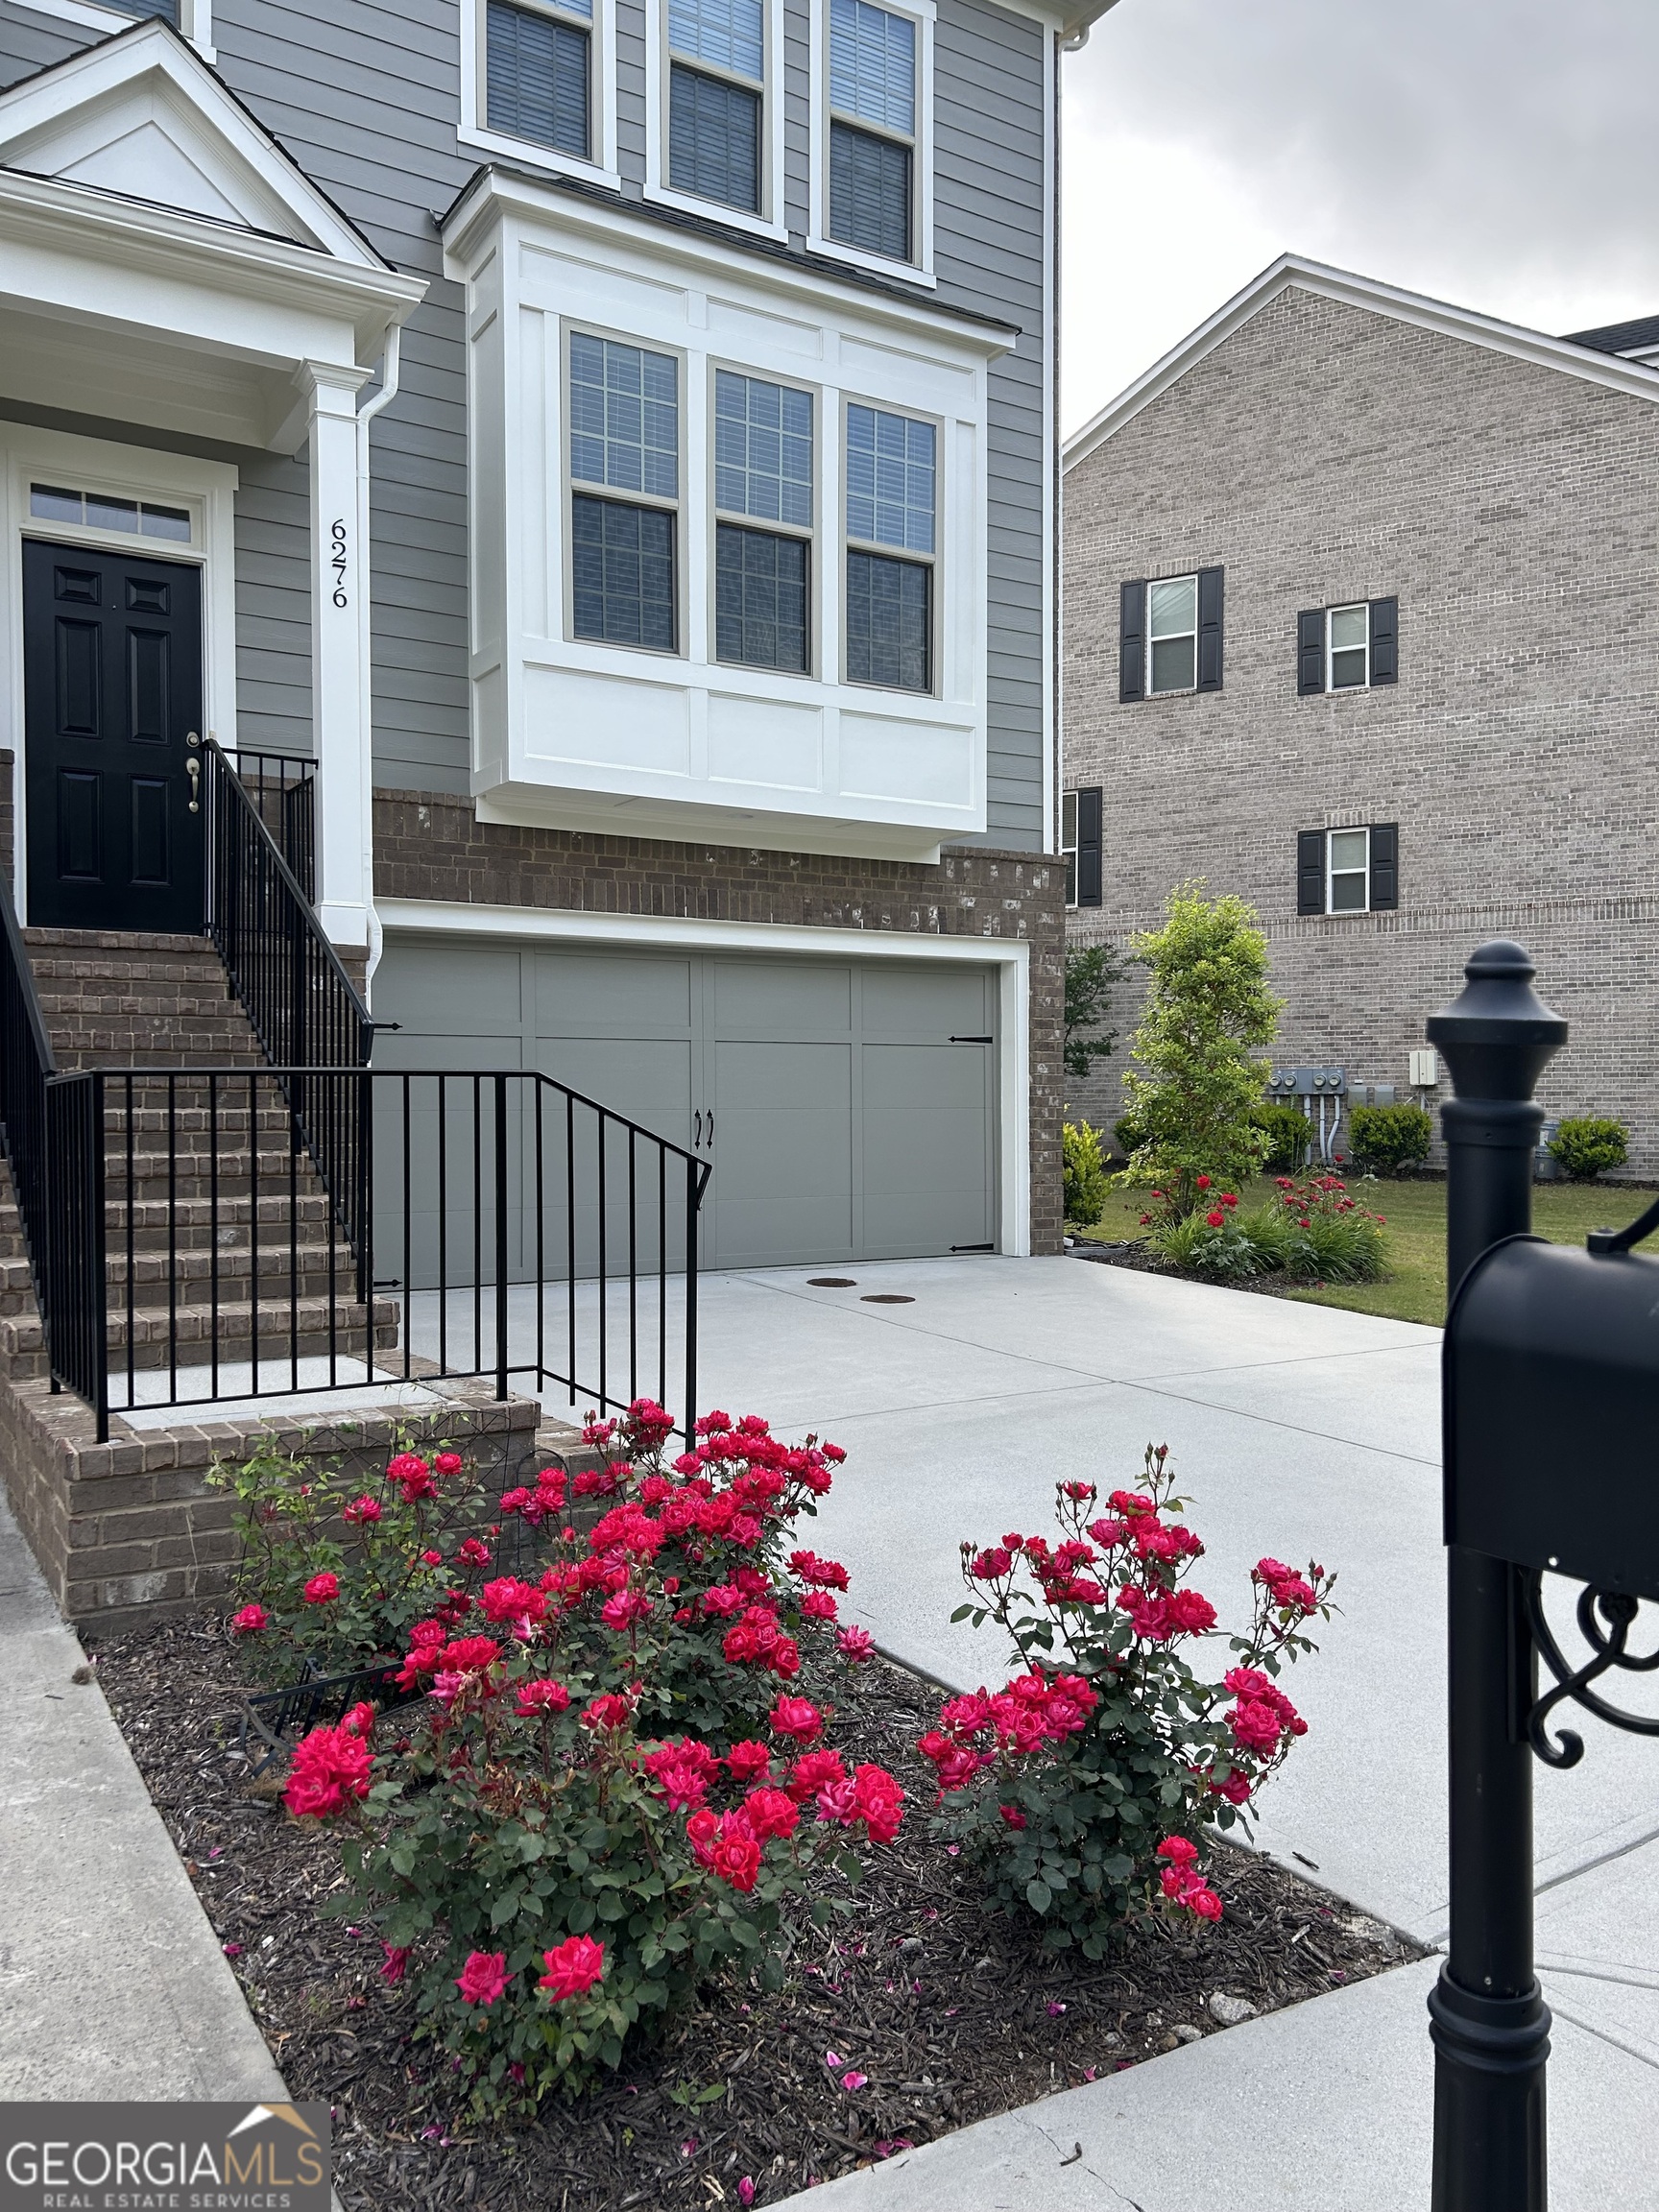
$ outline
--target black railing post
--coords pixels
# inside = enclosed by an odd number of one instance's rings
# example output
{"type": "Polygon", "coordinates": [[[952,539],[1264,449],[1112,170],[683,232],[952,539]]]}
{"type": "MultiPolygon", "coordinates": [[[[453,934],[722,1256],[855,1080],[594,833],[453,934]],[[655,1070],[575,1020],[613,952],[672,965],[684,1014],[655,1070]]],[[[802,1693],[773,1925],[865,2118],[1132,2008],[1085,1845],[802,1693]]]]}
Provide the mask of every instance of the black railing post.
{"type": "MultiPolygon", "coordinates": [[[[1516,1568],[1458,1546],[1448,1548],[1451,1930],[1448,1956],[1429,2002],[1435,2056],[1433,2212],[1545,2212],[1547,2190],[1545,2088],[1551,2019],[1533,1970],[1532,1755],[1520,1724],[1535,1695],[1536,1665],[1516,1568]]],[[[1541,1071],[1565,1040],[1567,1027],[1530,990],[1535,967],[1520,946],[1496,940],[1473,954],[1460,998],[1427,1022],[1427,1035],[1446,1060],[1455,1094],[1441,1109],[1448,1152],[1448,1301],[1476,1260],[1494,1243],[1530,1229],[1532,1162],[1544,1116],[1532,1094],[1541,1071]]],[[[1447,1475],[1454,1447],[1448,1424],[1447,1475]]]]}
{"type": "Polygon", "coordinates": [[[86,1142],[87,1212],[85,1262],[87,1277],[86,1310],[91,1325],[91,1375],[97,1442],[108,1440],[108,1349],[106,1196],[106,1081],[103,1070],[94,1070],[90,1078],[90,1126],[86,1142]]]}
{"type": "Polygon", "coordinates": [[[507,1399],[509,1365],[508,1341],[509,1312],[508,1285],[508,1176],[507,1166],[508,1133],[507,1074],[499,1072],[494,1075],[494,1155],[495,1181],[494,1201],[496,1361],[496,1396],[499,1401],[507,1399]]]}
{"type": "Polygon", "coordinates": [[[683,1428],[688,1452],[695,1449],[698,1335],[697,1289],[698,1274],[698,1214],[706,1172],[696,1161],[685,1157],[686,1193],[685,1308],[685,1339],[683,1428]]]}

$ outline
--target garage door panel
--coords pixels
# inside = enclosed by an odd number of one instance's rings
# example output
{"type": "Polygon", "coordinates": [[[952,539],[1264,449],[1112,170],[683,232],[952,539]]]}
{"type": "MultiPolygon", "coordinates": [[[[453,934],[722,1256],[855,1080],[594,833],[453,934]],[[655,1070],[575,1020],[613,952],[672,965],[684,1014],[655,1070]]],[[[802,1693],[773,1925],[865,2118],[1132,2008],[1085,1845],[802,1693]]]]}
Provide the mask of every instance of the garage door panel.
{"type": "Polygon", "coordinates": [[[690,957],[605,954],[544,950],[529,956],[534,963],[533,1002],[535,1025],[539,1035],[627,1038],[667,1032],[689,1036],[693,1024],[694,963],[690,957]]]}
{"type": "Polygon", "coordinates": [[[981,1034],[990,1031],[989,980],[982,972],[941,963],[927,970],[871,962],[862,975],[862,1028],[866,1036],[948,1038],[952,1033],[981,1034]]]}
{"type": "Polygon", "coordinates": [[[546,1075],[681,1146],[689,1143],[692,1102],[692,1048],[690,1041],[580,1037],[552,1038],[541,1035],[535,1040],[535,1065],[546,1075]]]}
{"type": "Polygon", "coordinates": [[[725,1043],[715,1046],[715,1171],[711,1183],[713,1264],[721,1265],[781,1264],[851,1255],[853,1247],[852,1052],[847,1045],[725,1043]]]}
{"type": "MultiPolygon", "coordinates": [[[[373,1012],[377,1020],[397,1022],[405,1035],[432,1039],[508,1033],[518,1037],[522,1026],[521,955],[518,948],[467,946],[390,947],[373,979],[373,1012]]],[[[375,1064],[380,1065],[381,1047],[393,1041],[385,1035],[376,1044],[375,1064]]]]}
{"type": "Polygon", "coordinates": [[[863,1055],[863,1186],[866,1253],[872,1257],[908,1257],[991,1241],[991,1162],[989,1156],[989,1051],[983,1047],[866,1044],[863,1055]]]}
{"type": "Polygon", "coordinates": [[[808,1040],[850,1035],[853,1019],[853,974],[847,967],[772,959],[741,962],[713,961],[714,1036],[720,1040],[743,1038],[763,1042],[783,1038],[808,1040]]]}

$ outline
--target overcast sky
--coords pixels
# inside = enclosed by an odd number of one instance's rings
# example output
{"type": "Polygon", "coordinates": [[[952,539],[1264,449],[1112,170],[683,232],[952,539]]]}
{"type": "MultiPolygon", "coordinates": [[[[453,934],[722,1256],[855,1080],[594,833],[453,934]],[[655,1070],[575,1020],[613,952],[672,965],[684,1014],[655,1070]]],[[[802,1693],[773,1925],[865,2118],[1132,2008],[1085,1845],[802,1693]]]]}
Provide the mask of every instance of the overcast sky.
{"type": "Polygon", "coordinates": [[[1659,311],[1659,3],[1642,0],[1120,0],[1064,66],[1064,429],[1074,429],[1286,249],[1554,333],[1659,311]]]}

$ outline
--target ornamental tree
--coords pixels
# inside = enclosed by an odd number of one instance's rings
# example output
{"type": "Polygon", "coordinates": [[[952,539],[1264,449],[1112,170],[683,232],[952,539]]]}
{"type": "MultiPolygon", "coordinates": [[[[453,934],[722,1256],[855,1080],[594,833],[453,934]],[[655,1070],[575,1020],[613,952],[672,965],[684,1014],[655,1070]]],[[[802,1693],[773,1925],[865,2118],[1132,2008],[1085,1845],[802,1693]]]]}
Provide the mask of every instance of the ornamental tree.
{"type": "Polygon", "coordinates": [[[1282,1004],[1267,989],[1267,944],[1253,909],[1234,895],[1209,900],[1201,881],[1178,886],[1169,894],[1163,927],[1133,939],[1131,953],[1150,970],[1148,995],[1133,1040],[1133,1064],[1124,1073],[1129,1121],[1136,1137],[1128,1170],[1136,1181],[1154,1184],[1166,1210],[1182,1216],[1193,1211],[1201,1173],[1231,1187],[1259,1172],[1268,1141],[1250,1118],[1262,1100],[1267,1068],[1255,1054],[1274,1039],[1282,1004]]]}

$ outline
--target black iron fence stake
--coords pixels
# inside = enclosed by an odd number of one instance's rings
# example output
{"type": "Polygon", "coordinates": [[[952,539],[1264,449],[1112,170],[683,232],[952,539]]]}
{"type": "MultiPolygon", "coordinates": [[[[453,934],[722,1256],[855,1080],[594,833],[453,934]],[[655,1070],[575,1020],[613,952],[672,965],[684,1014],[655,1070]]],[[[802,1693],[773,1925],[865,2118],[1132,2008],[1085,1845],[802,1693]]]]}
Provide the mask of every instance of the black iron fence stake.
{"type": "MultiPolygon", "coordinates": [[[[1532,1757],[1521,1723],[1535,1695],[1536,1665],[1517,1567],[1455,1545],[1448,1549],[1451,1933],[1447,1959],[1429,2003],[1435,2057],[1433,2212],[1545,2212],[1547,2198],[1545,2084],[1551,2019],[1533,1970],[1532,1757]]],[[[1455,1094],[1441,1109],[1448,1152],[1448,1290],[1452,1298],[1473,1262],[1494,1243],[1530,1230],[1532,1160],[1544,1117],[1532,1094],[1543,1068],[1565,1041],[1567,1027],[1531,992],[1534,966],[1521,947],[1498,940],[1479,949],[1466,966],[1467,986],[1456,1002],[1428,1022],[1427,1035],[1447,1062],[1455,1094]]]]}

